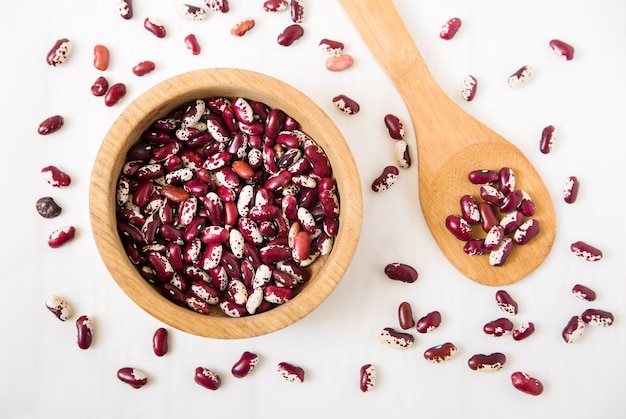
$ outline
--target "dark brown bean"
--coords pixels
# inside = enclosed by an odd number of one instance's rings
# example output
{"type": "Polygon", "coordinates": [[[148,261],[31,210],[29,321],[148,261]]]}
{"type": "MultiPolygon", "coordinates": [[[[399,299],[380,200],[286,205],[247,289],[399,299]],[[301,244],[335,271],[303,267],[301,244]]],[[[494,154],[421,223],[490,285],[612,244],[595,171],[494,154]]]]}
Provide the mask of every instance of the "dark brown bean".
{"type": "Polygon", "coordinates": [[[61,214],[62,209],[55,201],[52,197],[43,197],[38,199],[36,203],[36,208],[38,212],[42,217],[47,218],[53,218],[61,214]]]}

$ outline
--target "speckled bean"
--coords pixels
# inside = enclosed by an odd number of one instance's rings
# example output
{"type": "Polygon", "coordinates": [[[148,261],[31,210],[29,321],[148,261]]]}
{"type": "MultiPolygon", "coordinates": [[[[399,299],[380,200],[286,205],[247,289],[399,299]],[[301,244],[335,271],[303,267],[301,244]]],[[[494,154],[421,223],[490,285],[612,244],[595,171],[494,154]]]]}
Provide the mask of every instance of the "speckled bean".
{"type": "Polygon", "coordinates": [[[499,318],[489,322],[484,325],[483,328],[484,333],[491,335],[495,337],[499,337],[509,333],[513,330],[513,323],[507,318],[499,318]]]}
{"type": "Polygon", "coordinates": [[[117,372],[117,376],[119,380],[123,382],[136,389],[138,389],[142,387],[148,383],[148,379],[145,373],[140,370],[136,368],[128,367],[122,367],[117,372]]]}
{"type": "Polygon", "coordinates": [[[535,219],[529,219],[523,223],[515,230],[513,238],[515,243],[523,245],[527,243],[539,233],[539,221],[535,219]]]}
{"type": "Polygon", "coordinates": [[[70,241],[75,237],[76,230],[74,226],[67,226],[59,228],[52,231],[49,236],[47,242],[49,247],[54,248],[58,248],[70,241]]]}
{"type": "Polygon", "coordinates": [[[601,326],[606,327],[612,325],[614,321],[614,315],[607,311],[598,309],[594,309],[590,308],[585,310],[581,315],[582,320],[587,324],[595,326],[601,326]]]}
{"type": "Polygon", "coordinates": [[[317,46],[324,52],[332,56],[340,55],[344,49],[344,44],[341,42],[329,39],[323,38],[317,46]]]}
{"type": "Polygon", "coordinates": [[[414,345],[415,339],[411,334],[407,333],[399,332],[393,329],[394,328],[387,327],[380,332],[379,339],[382,344],[390,347],[396,349],[400,349],[402,350],[410,348],[414,345]]]}
{"type": "Polygon", "coordinates": [[[473,100],[475,96],[477,89],[477,80],[473,75],[468,75],[464,78],[461,90],[461,95],[462,99],[469,102],[473,100]]]}
{"type": "Polygon", "coordinates": [[[396,115],[392,114],[387,114],[384,118],[384,122],[390,137],[396,140],[403,140],[405,135],[404,125],[400,119],[396,115]]]}
{"type": "Polygon", "coordinates": [[[585,301],[593,301],[596,299],[596,295],[595,291],[594,291],[588,287],[581,284],[577,284],[572,287],[572,292],[574,296],[585,301]]]}
{"type": "Polygon", "coordinates": [[[69,57],[72,51],[72,42],[66,38],[58,39],[53,46],[49,51],[46,58],[48,65],[55,67],[64,63],[69,57]]]}
{"type": "Polygon", "coordinates": [[[498,352],[487,354],[476,354],[469,358],[468,363],[469,368],[475,371],[486,372],[494,372],[499,370],[503,367],[506,362],[506,358],[505,354],[498,352]]]}
{"type": "Polygon", "coordinates": [[[221,379],[219,375],[215,372],[207,368],[199,366],[195,370],[194,381],[201,386],[207,389],[215,391],[219,389],[221,385],[221,379]]]}
{"type": "Polygon", "coordinates": [[[573,60],[574,54],[574,48],[569,44],[565,42],[558,39],[553,39],[549,41],[549,46],[552,50],[555,55],[562,58],[567,61],[573,60]]]}
{"type": "Polygon", "coordinates": [[[81,315],[76,321],[77,335],[77,344],[79,348],[84,350],[87,349],[91,346],[93,338],[93,322],[91,318],[85,315],[81,315]]]}
{"type": "Polygon", "coordinates": [[[180,4],[177,9],[177,11],[180,16],[190,20],[197,21],[201,21],[206,20],[208,16],[205,9],[194,5],[186,4],[180,4]]]}
{"type": "Polygon", "coordinates": [[[528,65],[523,65],[525,66],[520,67],[516,72],[509,76],[508,81],[508,85],[511,87],[518,87],[522,86],[527,83],[532,76],[534,71],[532,67],[528,65]]]}
{"type": "Polygon", "coordinates": [[[397,182],[399,175],[399,171],[397,167],[391,165],[385,167],[380,175],[372,182],[371,189],[375,192],[382,192],[387,190],[397,182]]]}
{"type": "Polygon", "coordinates": [[[440,38],[444,40],[449,40],[453,38],[461,26],[462,22],[460,18],[454,17],[446,22],[441,28],[439,34],[440,38]]]}
{"type": "Polygon", "coordinates": [[[570,176],[565,183],[563,191],[563,198],[566,203],[571,204],[575,202],[577,198],[579,189],[579,179],[575,176],[570,176]]]}
{"type": "Polygon", "coordinates": [[[556,130],[553,125],[549,125],[545,127],[542,130],[539,147],[541,153],[546,154],[550,153],[553,147],[554,142],[556,139],[556,130]]]}
{"type": "Polygon", "coordinates": [[[258,363],[259,358],[257,354],[247,351],[243,352],[238,361],[232,366],[231,371],[232,375],[237,378],[241,378],[247,376],[255,368],[258,363]]]}
{"type": "Polygon", "coordinates": [[[458,239],[462,241],[466,241],[472,238],[472,229],[470,224],[463,218],[457,215],[449,215],[446,219],[446,228],[458,239]]]}
{"type": "Polygon", "coordinates": [[[59,320],[64,321],[69,320],[72,316],[72,308],[66,300],[61,297],[55,295],[51,295],[46,301],[46,306],[50,312],[52,312],[59,320]]]}
{"type": "Polygon", "coordinates": [[[132,0],[117,0],[117,5],[118,11],[120,15],[123,19],[130,20],[133,16],[133,11],[132,0]]]}
{"type": "Polygon", "coordinates": [[[164,38],[167,32],[165,27],[161,21],[147,16],[144,20],[144,28],[150,32],[158,38],[164,38]]]}
{"type": "Polygon", "coordinates": [[[603,258],[603,254],[601,250],[597,248],[590,245],[583,241],[577,241],[572,243],[570,247],[571,251],[577,256],[585,260],[590,261],[598,261],[603,258]]]}
{"type": "Polygon", "coordinates": [[[417,332],[424,334],[433,331],[441,325],[441,315],[439,311],[432,311],[423,316],[418,320],[416,324],[416,328],[417,332]]]}
{"type": "Polygon", "coordinates": [[[525,322],[520,324],[512,330],[512,337],[515,341],[519,341],[525,339],[529,336],[534,333],[535,327],[533,322],[525,322]]]}
{"type": "Polygon", "coordinates": [[[570,344],[575,342],[582,337],[585,329],[585,323],[580,316],[575,315],[571,317],[562,331],[562,338],[566,343],[570,344]]]}
{"type": "Polygon", "coordinates": [[[395,143],[394,150],[395,157],[398,167],[404,169],[408,169],[411,165],[411,160],[409,151],[409,147],[407,142],[403,140],[400,140],[395,143]]]}
{"type": "Polygon", "coordinates": [[[354,100],[343,94],[335,96],[332,100],[333,103],[339,110],[348,115],[354,115],[360,111],[360,107],[358,103],[354,100]]]}
{"type": "Polygon", "coordinates": [[[362,392],[367,392],[371,391],[374,387],[376,383],[376,368],[371,364],[366,364],[361,366],[360,371],[359,387],[362,392]]]}
{"type": "Polygon", "coordinates": [[[518,313],[518,305],[517,303],[506,290],[498,290],[495,294],[495,299],[498,307],[503,311],[508,314],[515,315],[518,313]]]}
{"type": "Polygon", "coordinates": [[[290,382],[302,383],[305,378],[305,373],[304,369],[300,367],[287,362],[280,362],[277,367],[278,373],[286,380],[290,382]]]}
{"type": "Polygon", "coordinates": [[[506,237],[502,239],[502,241],[499,247],[491,251],[489,255],[489,261],[490,265],[495,266],[501,266],[504,264],[511,252],[513,247],[513,239],[506,237]]]}
{"type": "Polygon", "coordinates": [[[296,23],[300,23],[303,21],[304,13],[304,0],[290,0],[290,12],[291,20],[296,23]]]}
{"type": "Polygon", "coordinates": [[[289,7],[289,2],[286,0],[266,0],[263,4],[263,9],[267,12],[279,12],[287,10],[289,7]]]}
{"type": "Polygon", "coordinates": [[[433,363],[439,363],[447,360],[451,358],[457,352],[457,348],[454,344],[450,342],[446,342],[446,343],[434,346],[426,350],[423,355],[426,360],[433,363]]]}

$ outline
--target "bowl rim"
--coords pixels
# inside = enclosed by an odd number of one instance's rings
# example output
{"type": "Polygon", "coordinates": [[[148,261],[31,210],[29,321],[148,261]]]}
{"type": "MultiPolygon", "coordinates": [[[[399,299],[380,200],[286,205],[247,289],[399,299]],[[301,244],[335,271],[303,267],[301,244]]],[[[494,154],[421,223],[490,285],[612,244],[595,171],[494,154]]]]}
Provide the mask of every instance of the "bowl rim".
{"type": "Polygon", "coordinates": [[[347,142],[333,121],[313,100],[297,89],[283,81],[259,72],[235,68],[208,68],[179,74],[156,84],[132,101],[116,119],[103,139],[93,164],[89,194],[89,208],[92,233],[102,260],[110,274],[125,294],[146,312],[171,327],[199,336],[224,339],[253,337],[270,333],[291,325],[311,312],[327,298],[344,276],[356,251],[362,224],[362,199],[361,184],[357,167],[347,142]],[[296,119],[305,132],[325,151],[330,161],[340,197],[341,208],[339,229],[332,252],[314,263],[314,274],[293,299],[266,312],[239,318],[214,315],[203,315],[168,301],[153,286],[143,279],[126,254],[116,228],[115,197],[117,181],[128,150],[151,123],[176,108],[195,99],[216,96],[241,97],[262,102],[273,108],[279,108],[296,119]]]}

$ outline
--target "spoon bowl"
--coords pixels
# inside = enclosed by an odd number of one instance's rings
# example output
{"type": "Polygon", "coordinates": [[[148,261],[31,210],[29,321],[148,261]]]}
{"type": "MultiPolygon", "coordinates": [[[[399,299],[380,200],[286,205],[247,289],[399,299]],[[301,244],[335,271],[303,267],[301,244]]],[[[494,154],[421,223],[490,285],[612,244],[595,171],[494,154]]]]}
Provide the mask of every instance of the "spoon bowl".
{"type": "Polygon", "coordinates": [[[545,261],[554,241],[556,232],[556,219],[551,197],[540,175],[522,152],[514,145],[467,113],[451,100],[436,82],[391,0],[339,0],[373,54],[397,88],[410,114],[417,143],[419,196],[421,208],[428,226],[441,251],[460,273],[481,284],[495,286],[511,284],[527,276],[545,261]],[[466,194],[478,195],[478,186],[470,184],[466,177],[470,171],[484,169],[498,170],[503,167],[510,167],[516,175],[516,188],[526,191],[536,204],[537,210],[532,218],[538,220],[541,230],[535,238],[523,246],[516,246],[503,266],[491,266],[486,256],[469,256],[463,251],[464,242],[460,241],[446,229],[445,220],[448,215],[460,213],[459,197],[466,194]]]}

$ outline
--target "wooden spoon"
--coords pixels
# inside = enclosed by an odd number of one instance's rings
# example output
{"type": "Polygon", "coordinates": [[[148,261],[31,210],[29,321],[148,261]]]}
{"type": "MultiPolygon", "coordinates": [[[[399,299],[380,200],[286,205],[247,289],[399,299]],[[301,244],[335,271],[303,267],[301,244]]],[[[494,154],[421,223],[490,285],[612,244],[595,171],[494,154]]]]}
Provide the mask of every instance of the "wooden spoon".
{"type": "MultiPolygon", "coordinates": [[[[518,148],[468,114],[451,100],[436,82],[391,0],[339,0],[373,54],[396,86],[408,109],[415,132],[417,147],[420,204],[431,233],[447,259],[464,275],[481,284],[496,286],[514,283],[528,275],[544,261],[554,242],[556,231],[556,219],[550,194],[537,171],[518,148]],[[445,218],[451,214],[460,214],[459,198],[466,193],[478,196],[479,187],[467,181],[467,173],[477,169],[499,169],[506,166],[514,170],[517,181],[516,189],[527,191],[537,206],[534,218],[540,222],[540,233],[526,245],[516,245],[504,265],[496,267],[489,265],[488,256],[468,256],[463,250],[464,243],[455,238],[445,227],[445,218]]],[[[485,233],[478,227],[473,235],[484,237],[485,233]]]]}

